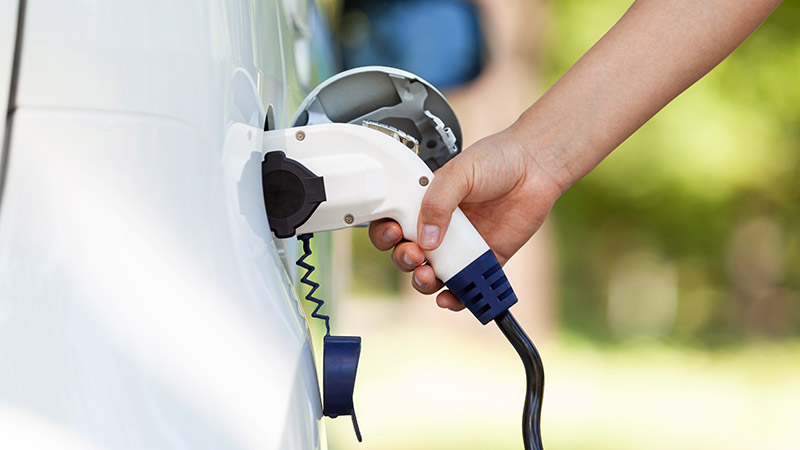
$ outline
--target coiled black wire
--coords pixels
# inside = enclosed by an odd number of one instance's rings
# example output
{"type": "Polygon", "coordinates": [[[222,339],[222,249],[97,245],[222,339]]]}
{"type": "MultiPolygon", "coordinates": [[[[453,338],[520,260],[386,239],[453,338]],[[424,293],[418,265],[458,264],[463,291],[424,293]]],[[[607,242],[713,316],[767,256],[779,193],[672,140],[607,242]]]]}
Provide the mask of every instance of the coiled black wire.
{"type": "MultiPolygon", "coordinates": [[[[544,370],[541,358],[536,348],[509,310],[496,317],[495,322],[517,352],[522,360],[526,375],[526,392],[524,404],[522,422],[524,450],[543,450],[541,435],[540,424],[544,385],[544,370]]],[[[304,254],[295,263],[307,271],[300,280],[301,283],[308,285],[311,289],[305,297],[306,300],[313,302],[317,305],[311,315],[311,317],[324,320],[328,336],[330,333],[329,316],[317,313],[325,302],[313,296],[314,292],[319,288],[319,284],[308,279],[316,268],[305,261],[312,253],[310,246],[310,240],[314,234],[305,234],[297,236],[303,243],[304,254]]]]}
{"type": "Polygon", "coordinates": [[[544,386],[544,370],[541,358],[536,348],[510,312],[506,311],[495,319],[498,326],[520,356],[525,369],[527,386],[524,404],[522,422],[524,450],[543,450],[540,425],[544,386]]]}
{"type": "Polygon", "coordinates": [[[318,313],[325,301],[313,296],[314,292],[319,288],[320,284],[310,280],[309,277],[314,271],[315,267],[304,260],[313,254],[310,245],[310,240],[314,235],[310,233],[297,236],[298,240],[302,241],[304,254],[296,261],[297,265],[306,270],[306,272],[300,280],[300,283],[305,284],[311,288],[305,298],[306,300],[315,303],[317,306],[311,314],[312,318],[316,318],[324,321],[326,328],[326,336],[330,335],[330,331],[329,316],[318,313]]]}

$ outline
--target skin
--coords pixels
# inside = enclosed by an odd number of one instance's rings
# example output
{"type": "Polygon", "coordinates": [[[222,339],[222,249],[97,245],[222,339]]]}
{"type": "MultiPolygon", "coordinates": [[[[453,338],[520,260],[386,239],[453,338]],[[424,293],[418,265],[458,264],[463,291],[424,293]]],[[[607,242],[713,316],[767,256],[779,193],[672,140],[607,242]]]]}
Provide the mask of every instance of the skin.
{"type": "MultiPolygon", "coordinates": [[[[392,258],[399,270],[414,273],[412,285],[423,294],[432,294],[444,287],[425,260],[424,251],[437,248],[456,207],[460,207],[502,263],[506,262],[541,226],[559,196],[603,160],[606,156],[674,98],[715,67],[746,39],[782,1],[775,0],[637,0],[613,27],[510,127],[475,143],[436,172],[421,205],[418,222],[419,243],[404,241],[399,224],[387,220],[374,222],[370,227],[370,239],[379,250],[393,249],[392,258]]],[[[465,307],[446,289],[436,297],[439,307],[459,310],[465,307]]]]}

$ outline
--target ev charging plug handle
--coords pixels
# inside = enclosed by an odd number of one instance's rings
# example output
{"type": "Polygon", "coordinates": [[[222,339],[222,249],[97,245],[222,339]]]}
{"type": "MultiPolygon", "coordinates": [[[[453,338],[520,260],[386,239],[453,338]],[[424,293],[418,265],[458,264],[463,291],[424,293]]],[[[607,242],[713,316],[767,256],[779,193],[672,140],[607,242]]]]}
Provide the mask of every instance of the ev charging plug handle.
{"type": "MultiPolygon", "coordinates": [[[[262,169],[265,203],[271,226],[278,237],[282,237],[347,228],[379,219],[390,218],[400,223],[406,240],[417,241],[417,222],[420,205],[426,189],[434,175],[416,154],[396,139],[370,128],[353,124],[327,123],[265,132],[263,146],[266,156],[262,169]],[[284,181],[275,184],[276,178],[284,181]]],[[[453,214],[450,225],[439,247],[425,254],[435,273],[484,325],[494,319],[518,301],[492,251],[462,212],[458,208],[453,214]]]]}
{"type": "MultiPolygon", "coordinates": [[[[321,123],[299,127],[265,132],[263,142],[265,158],[261,166],[265,205],[271,229],[280,238],[351,227],[378,219],[391,218],[400,224],[407,240],[416,241],[417,218],[424,192],[434,175],[412,150],[394,137],[368,127],[343,123],[321,123]]],[[[543,365],[535,347],[508,310],[518,300],[498,261],[488,246],[461,211],[456,209],[440,247],[425,254],[436,274],[483,325],[494,320],[520,356],[525,368],[527,384],[522,423],[524,449],[542,450],[539,426],[544,383],[543,365]]],[[[359,441],[360,436],[352,403],[352,389],[360,346],[353,341],[334,365],[324,369],[325,387],[336,397],[326,398],[325,415],[351,415],[359,441]]]]}

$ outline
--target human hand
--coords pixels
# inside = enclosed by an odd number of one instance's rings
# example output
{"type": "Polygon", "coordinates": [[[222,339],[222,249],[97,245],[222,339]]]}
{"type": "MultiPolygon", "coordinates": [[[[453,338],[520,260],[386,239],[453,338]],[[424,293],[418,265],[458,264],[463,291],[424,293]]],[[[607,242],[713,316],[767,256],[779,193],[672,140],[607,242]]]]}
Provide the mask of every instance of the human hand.
{"type": "MultiPolygon", "coordinates": [[[[512,127],[502,132],[482,139],[458,155],[437,171],[422,201],[418,222],[418,243],[403,240],[400,225],[390,220],[375,221],[370,226],[369,233],[372,243],[381,251],[393,248],[392,260],[401,271],[413,272],[412,285],[421,293],[432,294],[443,288],[443,282],[437,279],[431,266],[426,264],[424,252],[438,247],[448,227],[453,211],[459,206],[496,255],[500,263],[504,264],[540,227],[562,190],[550,171],[545,169],[547,159],[528,150],[512,127]]],[[[436,299],[438,306],[456,311],[465,306],[451,293],[445,290],[436,299]]]]}
{"type": "MultiPolygon", "coordinates": [[[[391,258],[402,271],[414,271],[413,285],[420,292],[430,294],[444,286],[425,263],[423,250],[433,250],[439,245],[455,208],[459,205],[502,264],[521,247],[541,225],[558,196],[573,183],[588,173],[614,149],[671,100],[713,68],[750,35],[782,0],[716,0],[709,2],[683,0],[675,2],[636,1],[613,28],[574,65],[508,129],[479,141],[438,170],[422,202],[418,223],[419,244],[403,242],[400,226],[393,221],[377,221],[370,225],[370,238],[377,249],[386,250],[395,247],[391,258]]],[[[439,306],[456,310],[464,308],[453,295],[445,291],[436,298],[439,306]]]]}

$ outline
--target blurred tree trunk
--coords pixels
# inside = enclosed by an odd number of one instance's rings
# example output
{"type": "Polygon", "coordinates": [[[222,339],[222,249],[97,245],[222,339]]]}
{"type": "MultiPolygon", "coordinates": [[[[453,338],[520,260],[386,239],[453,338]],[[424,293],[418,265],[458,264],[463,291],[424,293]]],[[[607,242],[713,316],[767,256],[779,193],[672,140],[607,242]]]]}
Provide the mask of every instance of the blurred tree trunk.
{"type": "MultiPolygon", "coordinates": [[[[468,85],[445,93],[458,114],[463,134],[465,148],[481,138],[502,130],[512,124],[524,110],[532,104],[542,92],[540,55],[546,33],[548,11],[544,0],[476,0],[481,15],[488,56],[487,64],[478,78],[468,85]]],[[[507,264],[505,270],[520,300],[514,308],[515,316],[535,339],[549,338],[555,330],[557,314],[555,291],[557,276],[555,261],[554,241],[550,224],[546,224],[507,264]]]]}

